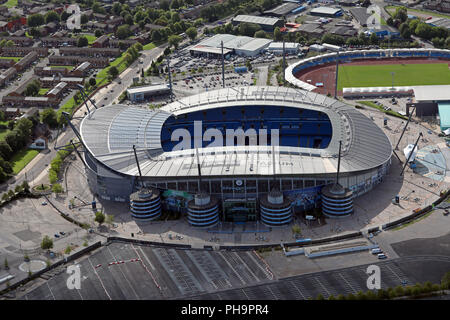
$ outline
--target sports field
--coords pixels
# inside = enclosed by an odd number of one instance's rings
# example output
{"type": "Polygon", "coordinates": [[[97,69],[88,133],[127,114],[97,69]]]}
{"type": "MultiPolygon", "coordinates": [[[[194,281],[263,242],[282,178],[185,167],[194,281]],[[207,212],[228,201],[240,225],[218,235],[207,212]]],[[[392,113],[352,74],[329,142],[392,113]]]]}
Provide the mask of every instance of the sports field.
{"type": "Polygon", "coordinates": [[[448,63],[438,63],[436,64],[398,64],[376,65],[351,65],[339,67],[338,84],[338,90],[348,87],[370,87],[385,86],[387,87],[392,85],[392,77],[391,73],[394,72],[394,86],[430,85],[437,85],[450,84],[450,71],[448,63]]]}

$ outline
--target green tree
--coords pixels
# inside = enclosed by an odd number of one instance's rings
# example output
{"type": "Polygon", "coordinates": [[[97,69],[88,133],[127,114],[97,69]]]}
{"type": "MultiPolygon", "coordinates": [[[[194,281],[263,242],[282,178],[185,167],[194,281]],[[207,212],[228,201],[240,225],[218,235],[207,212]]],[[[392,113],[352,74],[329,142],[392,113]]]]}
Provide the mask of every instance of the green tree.
{"type": "Polygon", "coordinates": [[[119,26],[116,32],[116,36],[120,39],[122,40],[125,39],[131,35],[131,32],[129,28],[129,25],[125,24],[126,25],[119,26]]]}
{"type": "Polygon", "coordinates": [[[169,35],[168,41],[170,46],[172,46],[176,49],[178,48],[178,44],[182,41],[182,38],[178,35],[171,35],[170,37],[169,35]]]}
{"type": "Polygon", "coordinates": [[[52,190],[55,193],[60,193],[64,192],[64,190],[60,184],[59,183],[55,183],[54,185],[53,183],[52,190]]]}
{"type": "Polygon", "coordinates": [[[87,38],[88,37],[82,36],[78,38],[77,45],[79,47],[84,47],[88,46],[89,42],[87,38]]]}
{"type": "Polygon", "coordinates": [[[54,109],[50,108],[47,108],[43,110],[41,114],[41,119],[42,123],[46,124],[50,127],[52,128],[56,128],[58,126],[57,115],[57,114],[54,109]]]}
{"type": "Polygon", "coordinates": [[[43,25],[45,23],[45,19],[43,15],[38,13],[37,14],[33,14],[29,16],[28,15],[27,22],[28,26],[31,27],[35,27],[43,25]]]}
{"type": "Polygon", "coordinates": [[[47,250],[53,248],[53,240],[47,235],[45,235],[41,243],[41,247],[43,250],[47,250]]]}
{"type": "Polygon", "coordinates": [[[110,78],[113,79],[117,77],[119,73],[118,69],[116,68],[118,67],[112,66],[108,69],[108,71],[107,72],[110,78]]]}
{"type": "Polygon", "coordinates": [[[195,27],[191,27],[187,29],[186,32],[185,32],[188,37],[193,41],[197,36],[197,29],[195,27]]]}
{"type": "Polygon", "coordinates": [[[27,96],[37,96],[41,87],[39,80],[32,80],[27,86],[24,92],[24,95],[27,96]]]}
{"type": "Polygon", "coordinates": [[[69,255],[70,254],[72,250],[70,246],[68,245],[65,250],[65,254],[69,255]]]}
{"type": "Polygon", "coordinates": [[[448,273],[445,273],[441,280],[441,284],[444,288],[449,289],[450,289],[450,272],[446,272],[448,273]]]}
{"type": "Polygon", "coordinates": [[[45,14],[45,23],[56,22],[60,22],[60,18],[59,14],[55,11],[50,11],[45,14]]]}
{"type": "Polygon", "coordinates": [[[105,216],[102,212],[98,211],[97,211],[95,215],[95,220],[100,226],[105,220],[105,216]]]}
{"type": "Polygon", "coordinates": [[[95,77],[91,77],[89,80],[89,84],[93,87],[97,84],[95,77]]]}
{"type": "Polygon", "coordinates": [[[7,258],[5,258],[4,261],[4,266],[5,270],[9,270],[9,266],[7,258]]]}
{"type": "Polygon", "coordinates": [[[279,27],[276,27],[274,31],[274,40],[277,41],[281,41],[282,39],[282,34],[279,27]]]}
{"type": "Polygon", "coordinates": [[[260,31],[256,31],[254,35],[255,38],[266,38],[266,33],[262,30],[258,30],[260,31]]]}

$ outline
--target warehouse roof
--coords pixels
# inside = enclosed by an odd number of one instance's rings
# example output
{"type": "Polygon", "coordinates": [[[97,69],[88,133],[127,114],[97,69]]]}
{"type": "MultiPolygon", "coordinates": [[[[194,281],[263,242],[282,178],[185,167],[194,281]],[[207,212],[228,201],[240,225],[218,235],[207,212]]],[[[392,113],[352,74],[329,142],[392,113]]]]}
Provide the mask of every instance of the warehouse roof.
{"type": "Polygon", "coordinates": [[[450,101],[450,85],[427,85],[423,86],[414,86],[413,88],[416,101],[420,102],[421,101],[450,101]]]}
{"type": "Polygon", "coordinates": [[[343,10],[341,9],[329,7],[325,7],[319,6],[321,7],[314,8],[309,12],[313,14],[315,13],[320,14],[329,14],[334,15],[343,10]]]}
{"type": "Polygon", "coordinates": [[[271,17],[263,17],[247,15],[238,15],[232,19],[232,21],[237,22],[242,22],[253,23],[263,25],[268,25],[272,26],[281,20],[279,18],[271,17]]]}
{"type": "Polygon", "coordinates": [[[84,144],[88,150],[100,163],[114,171],[133,176],[138,174],[132,146],[136,145],[138,158],[143,176],[166,177],[197,176],[196,156],[195,149],[164,152],[161,145],[161,131],[166,120],[171,116],[176,116],[197,111],[246,105],[263,106],[282,106],[315,110],[327,114],[331,122],[333,134],[330,144],[324,149],[316,149],[281,146],[277,147],[265,146],[235,146],[215,147],[199,149],[199,154],[202,165],[202,175],[209,176],[263,175],[282,174],[316,174],[336,172],[339,140],[343,141],[343,154],[341,164],[341,172],[353,172],[379,167],[391,158],[392,148],[390,141],[377,125],[351,106],[319,94],[291,88],[289,87],[246,87],[226,88],[185,97],[158,110],[152,110],[122,105],[113,105],[95,110],[82,120],[80,131],[84,144]],[[275,150],[276,164],[274,169],[272,150],[275,150]]]}
{"type": "Polygon", "coordinates": [[[223,42],[224,48],[232,50],[249,50],[247,51],[257,50],[268,45],[273,41],[269,39],[255,38],[244,36],[237,36],[229,34],[219,34],[212,37],[206,39],[200,42],[199,44],[192,48],[193,49],[209,47],[214,48],[221,48],[221,42],[223,42]]]}

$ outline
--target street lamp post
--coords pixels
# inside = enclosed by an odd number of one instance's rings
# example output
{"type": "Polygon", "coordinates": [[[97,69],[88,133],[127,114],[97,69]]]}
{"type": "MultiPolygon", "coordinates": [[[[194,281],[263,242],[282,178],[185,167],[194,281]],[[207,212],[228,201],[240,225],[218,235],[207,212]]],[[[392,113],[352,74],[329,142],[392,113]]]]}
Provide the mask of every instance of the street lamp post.
{"type": "Polygon", "coordinates": [[[394,78],[395,72],[391,72],[392,80],[392,89],[394,89],[394,78]]]}

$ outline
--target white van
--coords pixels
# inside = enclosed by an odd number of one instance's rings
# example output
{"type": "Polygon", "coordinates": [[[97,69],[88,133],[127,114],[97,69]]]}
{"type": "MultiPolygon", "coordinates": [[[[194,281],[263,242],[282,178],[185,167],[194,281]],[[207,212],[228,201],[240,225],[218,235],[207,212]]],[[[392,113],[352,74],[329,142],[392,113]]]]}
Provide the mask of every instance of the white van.
{"type": "Polygon", "coordinates": [[[375,254],[379,254],[383,252],[382,251],[380,248],[374,248],[376,249],[372,249],[371,252],[371,253],[375,255],[375,254]]]}
{"type": "Polygon", "coordinates": [[[387,257],[384,253],[380,253],[379,255],[378,253],[378,259],[386,259],[387,257]]]}

